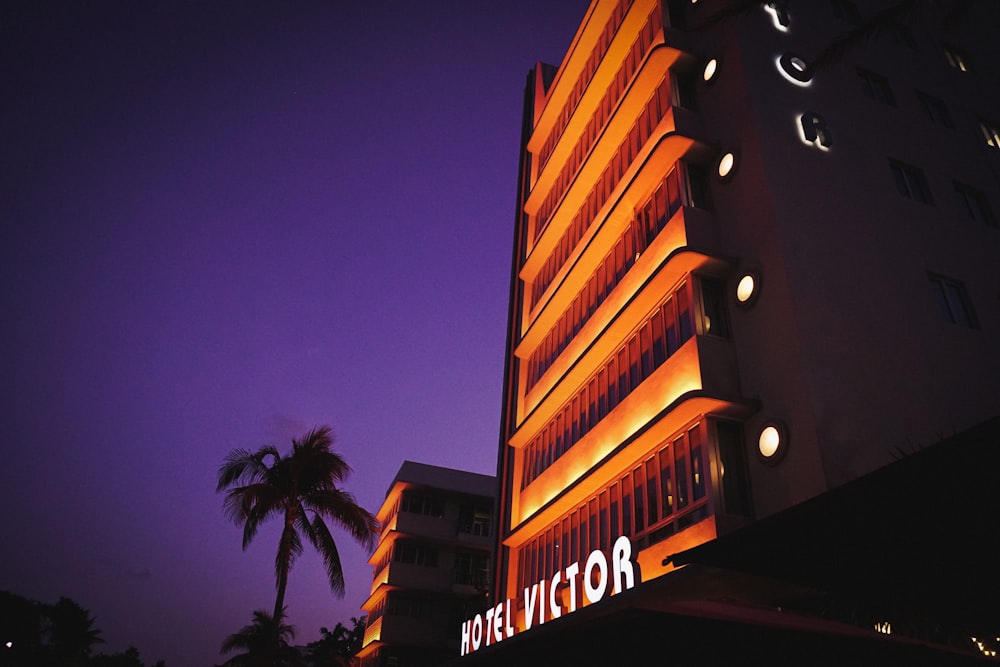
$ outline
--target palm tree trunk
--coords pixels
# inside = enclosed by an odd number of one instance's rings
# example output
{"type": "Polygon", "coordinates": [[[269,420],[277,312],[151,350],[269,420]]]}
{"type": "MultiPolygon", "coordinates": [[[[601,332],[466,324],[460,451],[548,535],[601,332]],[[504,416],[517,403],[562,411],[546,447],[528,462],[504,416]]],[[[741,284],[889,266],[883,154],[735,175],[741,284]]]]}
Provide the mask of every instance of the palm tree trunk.
{"type": "Polygon", "coordinates": [[[274,617],[276,621],[283,619],[284,599],[287,582],[287,568],[279,579],[277,587],[277,593],[274,611],[274,617]]]}
{"type": "Polygon", "coordinates": [[[285,526],[280,539],[275,565],[277,590],[274,612],[274,618],[276,622],[282,619],[284,615],[284,601],[291,558],[292,542],[295,536],[293,519],[286,515],[285,526]]]}

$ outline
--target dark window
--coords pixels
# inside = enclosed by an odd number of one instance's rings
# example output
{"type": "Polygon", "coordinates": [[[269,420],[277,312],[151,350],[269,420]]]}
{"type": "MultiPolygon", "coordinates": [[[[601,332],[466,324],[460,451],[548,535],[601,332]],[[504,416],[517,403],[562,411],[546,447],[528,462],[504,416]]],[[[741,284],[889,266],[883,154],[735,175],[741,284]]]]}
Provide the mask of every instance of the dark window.
{"type": "Polygon", "coordinates": [[[396,592],[390,592],[388,596],[385,613],[392,615],[414,617],[418,618],[430,616],[430,607],[427,601],[423,599],[396,592]]]}
{"type": "Polygon", "coordinates": [[[459,515],[459,528],[460,532],[481,536],[490,536],[492,519],[492,507],[491,503],[483,501],[464,503],[460,508],[459,515]]]}
{"type": "Polygon", "coordinates": [[[971,66],[967,55],[961,50],[955,47],[948,45],[943,45],[944,54],[948,64],[954,68],[964,72],[971,72],[971,66]]]}
{"type": "Polygon", "coordinates": [[[970,186],[955,182],[954,188],[959,198],[961,207],[965,214],[972,220],[991,227],[997,227],[997,222],[989,205],[987,198],[983,192],[970,186]]]}
{"type": "Polygon", "coordinates": [[[930,274],[929,279],[934,298],[938,305],[940,313],[946,321],[970,328],[978,328],[978,322],[967,291],[964,285],[960,282],[940,275],[930,274]]]}
{"type": "Polygon", "coordinates": [[[831,0],[831,5],[834,16],[840,19],[856,25],[861,23],[861,16],[856,3],[850,0],[831,0]]]}
{"type": "Polygon", "coordinates": [[[410,491],[404,491],[400,507],[400,512],[407,512],[437,517],[443,517],[443,502],[441,498],[428,494],[410,491]]]}
{"type": "Polygon", "coordinates": [[[688,202],[691,206],[708,210],[710,206],[708,192],[708,179],[704,170],[689,164],[686,169],[689,192],[689,198],[688,202]]]}
{"type": "Polygon", "coordinates": [[[933,199],[922,170],[916,167],[890,159],[890,169],[897,188],[900,194],[910,199],[928,204],[933,204],[933,199]]]}
{"type": "Polygon", "coordinates": [[[433,567],[437,565],[439,552],[436,548],[430,547],[424,545],[406,541],[399,541],[394,545],[393,550],[394,555],[393,560],[397,562],[433,567]]]}
{"type": "Polygon", "coordinates": [[[486,587],[488,578],[489,560],[487,556],[479,554],[464,552],[458,552],[455,556],[455,583],[463,585],[467,585],[479,587],[486,587]]]}
{"type": "Polygon", "coordinates": [[[723,285],[718,281],[706,278],[701,278],[703,321],[703,333],[723,337],[728,337],[728,325],[724,303],[725,299],[723,285]]]}
{"type": "Polygon", "coordinates": [[[856,72],[861,82],[863,93],[871,99],[895,107],[896,103],[890,86],[888,80],[884,77],[868,70],[857,68],[856,72]]]}
{"type": "Polygon", "coordinates": [[[696,98],[695,94],[696,88],[694,84],[694,77],[687,73],[672,77],[674,89],[673,92],[674,101],[677,106],[689,109],[696,109],[696,98]]]}
{"type": "Polygon", "coordinates": [[[954,127],[950,114],[947,107],[942,100],[918,91],[916,95],[923,111],[928,120],[933,123],[948,128],[954,127]]]}
{"type": "Polygon", "coordinates": [[[980,118],[980,124],[982,132],[986,141],[987,146],[995,150],[1000,150],[1000,123],[980,118]]]}
{"type": "Polygon", "coordinates": [[[722,505],[724,513],[750,517],[750,500],[746,470],[742,430],[739,423],[727,421],[715,421],[720,463],[720,472],[722,505]]]}

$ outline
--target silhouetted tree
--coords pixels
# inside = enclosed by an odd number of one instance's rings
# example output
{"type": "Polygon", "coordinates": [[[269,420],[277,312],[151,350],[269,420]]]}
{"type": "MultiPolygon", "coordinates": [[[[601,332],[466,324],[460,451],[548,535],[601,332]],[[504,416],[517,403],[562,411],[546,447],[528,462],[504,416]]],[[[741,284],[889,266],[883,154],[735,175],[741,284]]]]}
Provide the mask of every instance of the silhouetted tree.
{"type": "Polygon", "coordinates": [[[137,648],[131,646],[124,651],[112,654],[103,654],[94,656],[88,664],[94,667],[144,667],[144,664],[140,658],[140,654],[137,648]]]}
{"type": "Polygon", "coordinates": [[[254,453],[241,448],[230,452],[219,469],[217,491],[227,490],[224,506],[227,516],[244,527],[243,548],[247,548],[263,521],[278,516],[283,524],[275,561],[277,593],[272,618],[282,619],[284,611],[284,599],[290,568],[303,549],[302,535],[314,546],[323,559],[331,588],[337,596],[344,596],[344,580],[339,552],[324,518],[329,519],[343,528],[367,549],[372,549],[379,525],[371,514],[356,503],[353,496],[337,487],[352,472],[342,456],[332,450],[333,438],[329,427],[323,427],[310,432],[301,440],[293,440],[291,453],[284,457],[274,446],[263,446],[254,453]]]}
{"type": "Polygon", "coordinates": [[[48,649],[44,642],[43,629],[46,622],[43,618],[44,605],[40,603],[6,591],[0,591],[0,637],[2,656],[2,664],[14,667],[44,664],[48,649]]]}
{"type": "Polygon", "coordinates": [[[353,658],[360,650],[362,646],[366,624],[366,617],[351,617],[351,627],[349,628],[338,622],[332,631],[322,626],[320,639],[307,645],[307,660],[310,667],[328,667],[332,665],[339,667],[349,667],[353,658]]]}
{"type": "MultiPolygon", "coordinates": [[[[121,653],[92,655],[94,644],[103,643],[100,630],[94,627],[95,619],[90,612],[71,599],[62,596],[55,604],[46,604],[4,591],[0,591],[0,667],[144,667],[137,649],[132,647],[121,653]]],[[[152,667],[167,667],[162,660],[152,667]]]]}
{"type": "Polygon", "coordinates": [[[283,622],[283,613],[276,618],[263,610],[255,610],[252,623],[226,638],[222,645],[222,653],[228,653],[238,650],[243,651],[223,663],[225,667],[305,667],[305,663],[297,649],[291,646],[289,642],[294,638],[295,628],[283,622]]]}
{"type": "Polygon", "coordinates": [[[69,598],[61,597],[55,604],[47,607],[46,612],[49,621],[48,628],[48,642],[60,665],[71,667],[88,664],[93,646],[104,641],[100,637],[101,631],[94,627],[95,619],[87,610],[69,598]]]}

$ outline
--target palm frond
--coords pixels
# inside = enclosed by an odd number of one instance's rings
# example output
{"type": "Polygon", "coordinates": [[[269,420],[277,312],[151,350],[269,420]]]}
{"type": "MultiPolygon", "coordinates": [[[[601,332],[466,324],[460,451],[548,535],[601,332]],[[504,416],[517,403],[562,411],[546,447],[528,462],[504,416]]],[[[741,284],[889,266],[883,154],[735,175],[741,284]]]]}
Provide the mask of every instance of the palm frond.
{"type": "Polygon", "coordinates": [[[331,589],[337,597],[343,597],[345,590],[345,584],[339,551],[331,534],[321,515],[317,514],[313,519],[309,534],[312,540],[313,545],[322,556],[331,589]]]}
{"type": "Polygon", "coordinates": [[[808,63],[807,72],[812,72],[842,59],[846,53],[861,44],[876,38],[884,32],[893,29],[898,25],[907,23],[921,9],[927,4],[927,0],[900,0],[875,13],[853,28],[831,41],[814,57],[808,63]]]}
{"type": "Polygon", "coordinates": [[[222,653],[229,653],[235,650],[247,651],[245,655],[235,656],[225,664],[230,665],[251,664],[263,657],[281,652],[295,636],[295,627],[283,622],[283,615],[279,615],[277,618],[263,610],[256,610],[252,612],[253,619],[251,623],[225,638],[221,647],[222,653]]]}
{"type": "Polygon", "coordinates": [[[265,501],[257,502],[251,506],[245,515],[244,524],[243,549],[246,549],[249,544],[255,536],[261,524],[271,518],[283,515],[284,506],[283,499],[280,495],[275,493],[273,489],[268,489],[269,492],[274,494],[274,497],[270,497],[265,501]]]}
{"type": "Polygon", "coordinates": [[[725,3],[702,20],[693,25],[691,32],[703,31],[735,19],[741,18],[756,10],[760,10],[762,6],[761,0],[736,0],[731,2],[725,3]]]}
{"type": "Polygon", "coordinates": [[[266,478],[270,469],[265,462],[269,457],[273,459],[272,468],[275,463],[281,460],[280,452],[273,446],[266,445],[254,452],[241,448],[236,449],[227,454],[222,465],[218,469],[218,481],[216,491],[219,492],[235,485],[244,485],[261,481],[266,478]]]}
{"type": "Polygon", "coordinates": [[[311,494],[304,501],[306,508],[335,522],[350,533],[353,538],[369,549],[373,547],[380,528],[378,522],[372,514],[358,505],[352,494],[338,489],[328,489],[311,494]]]}

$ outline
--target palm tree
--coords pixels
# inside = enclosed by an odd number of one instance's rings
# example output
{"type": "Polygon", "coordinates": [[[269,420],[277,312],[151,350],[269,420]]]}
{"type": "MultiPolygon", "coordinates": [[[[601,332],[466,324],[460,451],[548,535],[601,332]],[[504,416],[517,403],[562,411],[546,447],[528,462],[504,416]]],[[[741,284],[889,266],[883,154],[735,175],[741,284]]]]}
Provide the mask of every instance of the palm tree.
{"type": "Polygon", "coordinates": [[[288,643],[295,637],[295,630],[293,626],[283,623],[283,615],[273,616],[262,610],[254,610],[252,623],[226,638],[222,645],[222,652],[227,653],[240,649],[245,652],[233,656],[223,664],[227,667],[300,667],[304,663],[298,651],[288,643]]]}
{"type": "Polygon", "coordinates": [[[352,495],[337,487],[352,472],[342,456],[332,450],[333,440],[331,429],[325,426],[309,432],[303,439],[292,441],[292,453],[284,458],[274,446],[263,446],[255,452],[239,448],[230,452],[219,469],[217,491],[227,490],[224,506],[227,515],[238,525],[243,524],[243,550],[247,548],[263,522],[272,517],[282,517],[283,524],[275,562],[277,596],[272,617],[280,621],[284,614],[284,599],[290,568],[303,549],[302,534],[323,558],[331,589],[340,598],[344,593],[344,578],[338,549],[324,518],[329,519],[340,526],[367,549],[372,549],[379,526],[372,514],[358,505],[352,495]]]}
{"type": "Polygon", "coordinates": [[[52,648],[60,664],[68,666],[85,664],[89,661],[93,645],[105,642],[100,636],[101,631],[94,627],[96,620],[89,612],[74,601],[65,597],[60,597],[57,603],[46,608],[44,613],[48,616],[49,623],[48,634],[52,648]]]}

